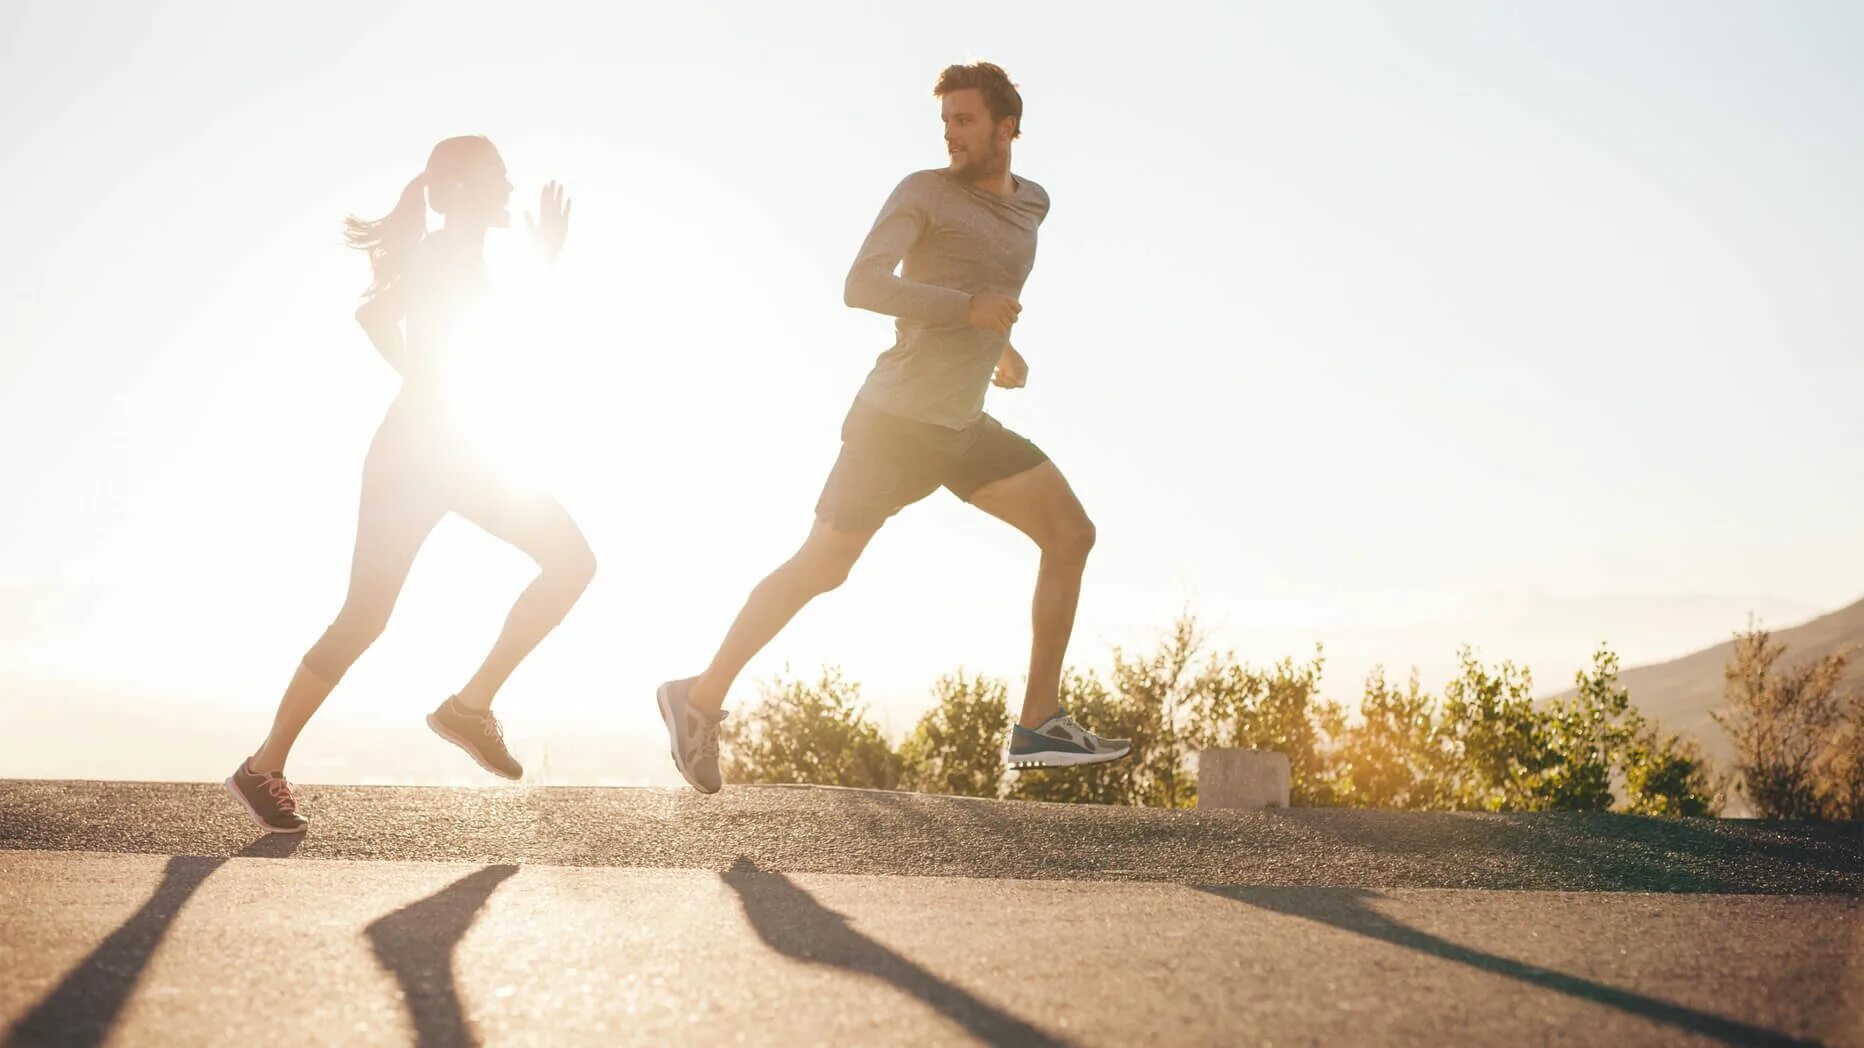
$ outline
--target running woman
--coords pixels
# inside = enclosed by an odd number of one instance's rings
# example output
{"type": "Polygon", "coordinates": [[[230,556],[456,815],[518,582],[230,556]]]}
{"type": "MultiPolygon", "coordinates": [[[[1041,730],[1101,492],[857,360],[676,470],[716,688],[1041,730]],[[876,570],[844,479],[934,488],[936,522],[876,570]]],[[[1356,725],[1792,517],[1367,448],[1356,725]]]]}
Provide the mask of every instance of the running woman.
{"type": "Polygon", "coordinates": [[[1016,87],[996,64],[979,63],[945,68],[932,92],[940,100],[948,167],[909,174],[885,203],[846,279],[845,304],[897,317],[895,343],[879,357],[841,426],[842,448],[816,505],[814,525],[799,550],[754,589],[704,673],[662,684],[656,694],[677,769],[694,788],[710,794],[722,787],[717,732],[727,692],[744,667],[810,600],[839,586],[885,520],[940,487],[1029,535],[1042,552],[1032,611],[1033,641],[1022,712],[1007,741],[1007,762],[1015,768],[1081,765],[1115,760],[1130,753],[1130,741],[1101,738],[1079,726],[1059,705],[1059,679],[1095,529],[1063,475],[1041,450],[982,411],[988,385],[1021,389],[1029,367],[1009,341],[1050,199],[1041,185],[1011,172],[1012,141],[1020,135],[1023,105],[1016,87]]]}
{"type": "MultiPolygon", "coordinates": [[[[353,663],[382,632],[419,548],[445,513],[454,512],[531,556],[541,571],[513,605],[499,636],[475,674],[426,718],[432,730],[500,778],[519,780],[524,770],[506,748],[500,724],[489,709],[496,693],[524,657],[561,621],[592,579],[596,561],[579,529],[554,497],[515,485],[476,452],[473,435],[454,418],[444,391],[448,347],[471,321],[470,312],[490,291],[483,251],[488,230],[510,226],[508,203],[513,188],[498,150],[483,136],[462,136],[441,141],[387,216],[374,221],[347,219],[347,243],[368,254],[374,276],[356,316],[373,345],[402,377],[402,387],[383,420],[364,460],[358,522],[347,597],[334,620],[297,666],[265,741],[225,782],[259,828],[276,833],[302,832],[308,824],[282,772],[298,734],[353,663]],[[439,229],[428,230],[429,208],[441,217],[439,229]]],[[[540,253],[554,261],[564,242],[571,205],[554,181],[540,193],[538,215],[527,220],[540,253]]]]}

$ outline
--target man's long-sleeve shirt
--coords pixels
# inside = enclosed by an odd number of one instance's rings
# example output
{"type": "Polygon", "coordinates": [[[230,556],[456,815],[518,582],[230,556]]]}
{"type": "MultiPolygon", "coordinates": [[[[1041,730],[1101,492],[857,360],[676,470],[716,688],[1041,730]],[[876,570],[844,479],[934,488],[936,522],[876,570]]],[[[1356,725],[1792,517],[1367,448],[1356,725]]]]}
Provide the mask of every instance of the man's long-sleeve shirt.
{"type": "Polygon", "coordinates": [[[1011,195],[980,190],[942,170],[927,170],[907,176],[887,200],[848,275],[844,296],[848,305],[896,316],[896,341],[877,360],[858,396],[890,414],[959,429],[979,419],[992,373],[1008,340],[1004,335],[968,326],[971,295],[990,291],[1018,299],[1034,261],[1038,228],[1050,208],[1047,192],[1032,180],[1017,178],[1011,195]]]}

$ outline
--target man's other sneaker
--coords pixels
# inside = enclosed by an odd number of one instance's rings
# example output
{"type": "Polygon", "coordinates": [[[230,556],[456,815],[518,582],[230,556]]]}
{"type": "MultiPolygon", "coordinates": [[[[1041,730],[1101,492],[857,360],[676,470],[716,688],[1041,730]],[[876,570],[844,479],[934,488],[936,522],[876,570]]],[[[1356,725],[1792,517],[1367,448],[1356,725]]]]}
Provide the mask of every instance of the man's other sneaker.
{"type": "Polygon", "coordinates": [[[506,747],[500,724],[490,710],[474,711],[461,706],[456,696],[449,698],[427,717],[427,723],[436,734],[461,748],[484,769],[505,779],[518,780],[523,776],[523,767],[510,753],[506,747]]]}
{"type": "Polygon", "coordinates": [[[687,699],[693,679],[662,683],[657,692],[658,707],[669,732],[672,756],[677,769],[694,788],[706,794],[716,793],[722,787],[722,775],[719,764],[719,724],[727,714],[722,710],[714,716],[689,706],[687,699]]]}
{"type": "Polygon", "coordinates": [[[295,798],[288,783],[281,773],[258,773],[251,770],[250,761],[242,761],[241,766],[224,782],[229,793],[242,804],[256,826],[270,833],[300,833],[306,829],[309,820],[297,812],[295,798]]]}
{"type": "Polygon", "coordinates": [[[1008,767],[1014,770],[1075,766],[1110,762],[1129,755],[1132,745],[1130,740],[1101,738],[1078,724],[1063,710],[1033,730],[1014,724],[1005,757],[1008,767]]]}

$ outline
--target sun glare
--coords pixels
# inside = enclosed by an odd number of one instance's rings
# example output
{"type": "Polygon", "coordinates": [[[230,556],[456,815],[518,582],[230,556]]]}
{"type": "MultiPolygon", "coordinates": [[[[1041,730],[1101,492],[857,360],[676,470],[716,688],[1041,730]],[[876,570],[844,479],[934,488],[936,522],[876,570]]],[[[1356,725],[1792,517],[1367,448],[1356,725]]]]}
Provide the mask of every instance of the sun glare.
{"type": "Polygon", "coordinates": [[[565,322],[558,310],[560,301],[531,266],[504,266],[496,276],[494,293],[467,318],[446,349],[446,399],[462,438],[472,441],[478,453],[514,482],[547,486],[581,463],[569,462],[565,454],[583,406],[579,393],[590,385],[567,371],[563,346],[565,322]]]}

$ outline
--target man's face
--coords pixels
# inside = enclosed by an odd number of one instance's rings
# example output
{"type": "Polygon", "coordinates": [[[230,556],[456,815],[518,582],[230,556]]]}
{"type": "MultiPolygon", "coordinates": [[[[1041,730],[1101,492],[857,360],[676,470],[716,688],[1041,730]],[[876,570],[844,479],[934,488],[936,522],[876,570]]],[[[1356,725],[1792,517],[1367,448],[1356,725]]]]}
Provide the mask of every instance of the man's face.
{"type": "Polygon", "coordinates": [[[981,92],[973,87],[946,93],[941,99],[941,112],[951,174],[974,181],[1001,172],[1009,138],[1009,121],[993,122],[981,92]]]}

